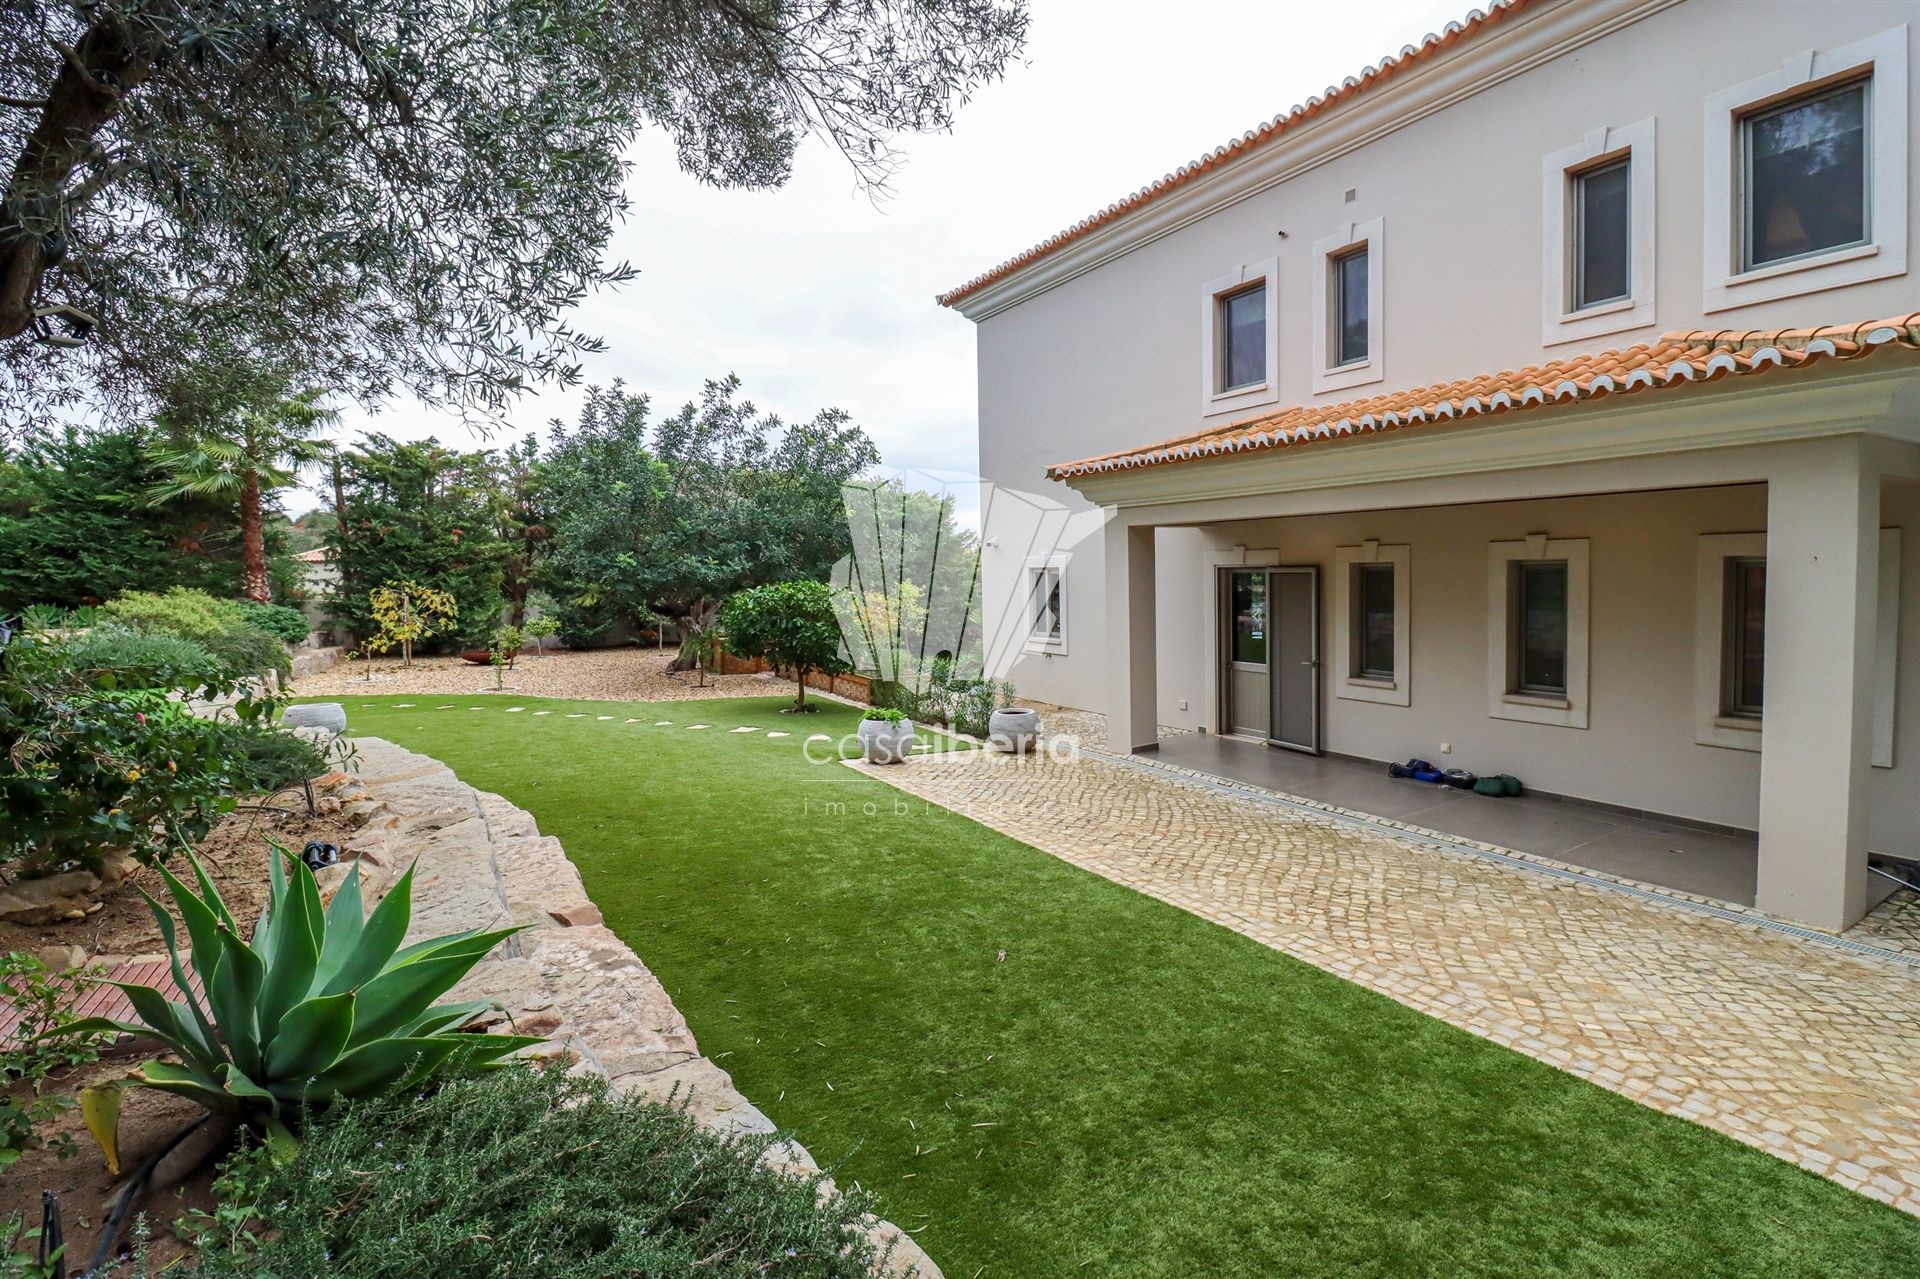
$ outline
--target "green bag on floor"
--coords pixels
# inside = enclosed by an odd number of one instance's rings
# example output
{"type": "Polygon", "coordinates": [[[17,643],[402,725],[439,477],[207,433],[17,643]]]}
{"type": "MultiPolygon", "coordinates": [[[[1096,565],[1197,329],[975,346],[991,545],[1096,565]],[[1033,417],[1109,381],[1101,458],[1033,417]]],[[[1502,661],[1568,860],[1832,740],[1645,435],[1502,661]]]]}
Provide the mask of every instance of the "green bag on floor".
{"type": "Polygon", "coordinates": [[[1518,779],[1509,775],[1502,774],[1482,777],[1475,782],[1473,789],[1478,794],[1497,797],[1516,797],[1522,794],[1523,789],[1518,779]]]}

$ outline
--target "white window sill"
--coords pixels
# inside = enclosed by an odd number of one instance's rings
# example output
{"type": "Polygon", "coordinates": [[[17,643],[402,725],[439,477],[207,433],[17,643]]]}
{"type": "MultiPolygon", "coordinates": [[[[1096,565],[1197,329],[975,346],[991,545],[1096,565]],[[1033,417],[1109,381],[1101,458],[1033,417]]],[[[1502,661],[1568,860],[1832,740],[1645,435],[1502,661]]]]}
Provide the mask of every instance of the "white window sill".
{"type": "Polygon", "coordinates": [[[1572,702],[1564,696],[1542,695],[1522,693],[1510,693],[1503,696],[1502,701],[1508,705],[1554,710],[1571,710],[1572,702]]]}
{"type": "Polygon", "coordinates": [[[1357,676],[1348,678],[1346,682],[1349,687],[1378,690],[1394,690],[1399,686],[1395,680],[1372,677],[1357,676]]]}
{"type": "Polygon", "coordinates": [[[1315,393],[1339,390],[1382,381],[1384,377],[1382,362],[1376,358],[1371,358],[1367,361],[1318,370],[1313,374],[1313,389],[1315,393]]]}
{"type": "Polygon", "coordinates": [[[1723,282],[1723,287],[1736,288],[1742,285],[1772,279],[1802,271],[1874,257],[1881,253],[1878,243],[1868,243],[1776,263],[1727,276],[1723,282]]]}
{"type": "Polygon", "coordinates": [[[1628,296],[1565,312],[1559,318],[1559,323],[1566,324],[1630,310],[1636,305],[1635,298],[1628,296]]]}
{"type": "Polygon", "coordinates": [[[1036,654],[1049,656],[1060,655],[1066,655],[1068,651],[1064,643],[1037,641],[1029,640],[1023,646],[1023,651],[1029,654],[1036,654]]]}

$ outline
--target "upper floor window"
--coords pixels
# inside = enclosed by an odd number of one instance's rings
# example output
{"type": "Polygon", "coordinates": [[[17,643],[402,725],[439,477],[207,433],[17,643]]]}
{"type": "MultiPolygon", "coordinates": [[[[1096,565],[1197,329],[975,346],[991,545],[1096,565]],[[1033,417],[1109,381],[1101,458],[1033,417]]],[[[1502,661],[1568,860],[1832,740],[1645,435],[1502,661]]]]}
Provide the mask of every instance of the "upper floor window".
{"type": "Polygon", "coordinates": [[[1709,313],[1905,275],[1910,200],[1908,27],[1901,25],[1844,45],[1800,51],[1744,81],[1712,92],[1704,100],[1702,310],[1709,313]]]}
{"type": "Polygon", "coordinates": [[[1630,154],[1573,174],[1574,239],[1574,312],[1630,297],[1631,291],[1630,269],[1632,236],[1631,167],[1633,162],[1630,154]]]}
{"type": "Polygon", "coordinates": [[[1869,242],[1869,81],[1858,80],[1744,116],[1741,120],[1743,268],[1748,270],[1869,242]]]}
{"type": "Polygon", "coordinates": [[[1383,322],[1384,224],[1381,217],[1365,222],[1344,224],[1314,244],[1313,318],[1315,355],[1312,380],[1314,392],[1331,391],[1381,381],[1384,377],[1383,322]]]}
{"type": "Polygon", "coordinates": [[[1363,246],[1335,256],[1330,264],[1333,275],[1333,301],[1336,311],[1333,336],[1335,349],[1332,353],[1331,365],[1336,368],[1366,362],[1369,351],[1368,248],[1363,246]]]}
{"type": "Polygon", "coordinates": [[[1591,129],[1580,141],[1544,156],[1542,172],[1542,342],[1549,346],[1652,326],[1655,322],[1655,120],[1647,119],[1632,124],[1591,129]]]}
{"type": "Polygon", "coordinates": [[[1239,411],[1278,400],[1278,294],[1277,259],[1270,258],[1244,266],[1205,285],[1201,301],[1201,411],[1203,415],[1239,411]]]}
{"type": "Polygon", "coordinates": [[[1218,299],[1219,311],[1220,391],[1230,392],[1264,384],[1267,379],[1266,305],[1267,285],[1261,282],[1218,299]]]}

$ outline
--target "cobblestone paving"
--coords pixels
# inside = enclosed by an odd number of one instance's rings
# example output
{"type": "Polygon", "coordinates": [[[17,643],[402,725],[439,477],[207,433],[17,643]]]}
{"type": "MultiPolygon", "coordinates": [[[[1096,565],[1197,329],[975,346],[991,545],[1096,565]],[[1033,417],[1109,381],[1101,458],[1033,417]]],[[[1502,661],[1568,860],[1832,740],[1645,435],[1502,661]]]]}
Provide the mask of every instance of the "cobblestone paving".
{"type": "Polygon", "coordinates": [[[1444,1020],[1658,1109],[1701,1123],[1920,1216],[1920,970],[1890,960],[1854,955],[1758,927],[1425,845],[1329,816],[1297,812],[1097,756],[1062,759],[969,752],[916,758],[897,768],[852,764],[906,791],[1444,1020]]]}

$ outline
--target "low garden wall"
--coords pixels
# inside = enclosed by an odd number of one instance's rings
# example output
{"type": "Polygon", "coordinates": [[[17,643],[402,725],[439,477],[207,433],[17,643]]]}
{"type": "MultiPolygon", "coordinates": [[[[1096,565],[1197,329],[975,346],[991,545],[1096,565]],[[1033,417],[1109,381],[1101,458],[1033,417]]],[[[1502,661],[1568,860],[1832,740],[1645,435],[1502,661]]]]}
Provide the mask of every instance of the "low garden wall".
{"type": "MultiPolygon", "coordinates": [[[[872,680],[866,676],[852,673],[835,675],[813,672],[808,677],[806,686],[869,706],[872,702],[872,680]]],[[[721,650],[713,669],[716,673],[726,675],[767,673],[773,669],[765,659],[746,659],[721,650]]],[[[791,672],[778,672],[790,679],[791,672]]]]}

